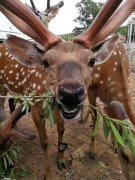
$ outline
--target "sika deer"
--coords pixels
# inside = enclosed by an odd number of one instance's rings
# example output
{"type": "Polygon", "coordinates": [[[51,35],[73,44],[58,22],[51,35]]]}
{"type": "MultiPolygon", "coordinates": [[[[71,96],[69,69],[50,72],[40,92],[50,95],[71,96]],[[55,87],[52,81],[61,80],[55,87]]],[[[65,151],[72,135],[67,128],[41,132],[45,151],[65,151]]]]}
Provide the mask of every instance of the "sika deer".
{"type": "MultiPolygon", "coordinates": [[[[135,178],[135,154],[134,154],[130,151],[128,146],[127,145],[126,143],[125,147],[122,147],[116,151],[118,151],[118,157],[120,161],[122,169],[122,171],[125,176],[127,180],[134,180],[135,178]]],[[[121,103],[120,103],[116,101],[112,101],[110,104],[110,106],[107,106],[106,109],[107,114],[112,117],[118,119],[125,121],[129,121],[128,115],[127,114],[124,108],[121,103]]],[[[119,129],[121,135],[122,131],[121,127],[120,126],[119,129]]],[[[130,121],[129,123],[131,123],[130,121]]],[[[131,126],[132,128],[132,125],[131,126]]]]}
{"type": "MultiPolygon", "coordinates": [[[[1,76],[0,83],[6,86],[12,92],[20,94],[28,94],[32,92],[32,90],[36,90],[37,94],[42,94],[46,92],[46,85],[53,91],[59,108],[55,113],[57,119],[58,137],[58,161],[61,166],[64,162],[64,155],[62,150],[61,152],[61,146],[63,138],[64,128],[63,120],[73,120],[81,118],[81,112],[83,108],[84,101],[88,94],[90,102],[94,104],[92,100],[94,99],[94,91],[90,97],[90,94],[94,87],[93,81],[97,86],[102,84],[100,81],[104,79],[104,75],[97,84],[93,77],[98,77],[97,72],[103,64],[107,64],[108,68],[114,66],[111,62],[115,56],[114,50],[119,43],[119,39],[118,36],[114,36],[105,42],[98,51],[94,52],[90,50],[95,44],[101,41],[105,41],[105,39],[109,34],[109,30],[105,29],[105,24],[121,2],[117,0],[109,0],[103,8],[98,17],[89,29],[84,33],[71,42],[62,41],[60,37],[58,37],[51,33],[37,17],[25,6],[18,0],[0,0],[1,10],[8,18],[12,23],[22,31],[44,46],[45,52],[38,51],[40,50],[29,42],[20,38],[13,36],[9,36],[5,42],[1,47],[1,59],[0,70],[1,76]],[[107,31],[103,38],[99,36],[102,28],[107,31]],[[18,64],[14,59],[23,64],[25,65],[18,64]],[[99,40],[97,41],[96,35],[99,40]]],[[[47,137],[44,125],[45,122],[41,120],[42,118],[42,106],[41,102],[37,102],[34,106],[31,107],[32,116],[38,131],[41,145],[44,151],[45,171],[46,178],[50,178],[50,167],[47,152],[47,137]]],[[[3,136],[7,136],[10,132],[11,128],[6,124],[5,130],[3,127],[3,136]]],[[[118,75],[122,72],[126,82],[125,70],[120,71],[121,67],[117,71],[118,75]]],[[[121,83],[121,90],[125,93],[123,90],[129,88],[125,84],[121,83]]],[[[123,63],[119,56],[118,60],[124,70],[123,63]]],[[[132,114],[132,110],[129,108],[128,115],[132,114]]],[[[108,69],[101,73],[106,73],[107,77],[108,69]]],[[[134,1],[130,1],[130,4],[134,5],[134,1]]],[[[130,102],[125,102],[128,106],[130,102]]],[[[11,127],[13,122],[9,122],[11,127]]],[[[131,122],[135,123],[134,118],[131,122]]],[[[132,9],[128,9],[131,13],[132,9]]],[[[117,28],[118,24],[114,27],[117,28]]],[[[106,96],[105,101],[107,103],[106,96]]]]}
{"type": "MultiPolygon", "coordinates": [[[[32,7],[32,9],[29,5],[30,10],[31,8],[32,10],[42,21],[47,27],[48,25],[48,23],[55,17],[59,10],[64,4],[64,3],[65,2],[61,1],[55,5],[54,6],[50,6],[50,0],[47,0],[47,7],[44,12],[40,12],[36,7],[33,1],[34,0],[30,0],[32,7]]],[[[0,122],[1,122],[5,121],[6,117],[5,113],[4,112],[4,102],[5,102],[4,98],[0,98],[0,122]]],[[[15,110],[15,108],[14,99],[10,98],[12,99],[9,99],[10,114],[11,113],[15,110]]],[[[0,93],[1,95],[6,96],[7,92],[7,89],[5,87],[1,86],[0,87],[0,93]]],[[[21,111],[19,115],[18,113],[18,117],[16,117],[16,122],[25,114],[27,113],[21,111]]],[[[42,50],[41,44],[40,47],[42,50]]],[[[10,17],[10,14],[9,15],[10,17]]],[[[10,57],[9,58],[10,60],[10,57]]]]}

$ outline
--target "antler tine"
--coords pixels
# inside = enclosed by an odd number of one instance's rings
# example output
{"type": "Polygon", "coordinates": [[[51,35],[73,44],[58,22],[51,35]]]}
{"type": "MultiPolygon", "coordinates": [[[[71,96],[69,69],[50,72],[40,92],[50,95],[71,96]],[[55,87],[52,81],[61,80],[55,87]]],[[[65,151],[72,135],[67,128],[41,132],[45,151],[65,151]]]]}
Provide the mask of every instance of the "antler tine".
{"type": "Polygon", "coordinates": [[[26,34],[33,39],[35,39],[37,42],[42,43],[42,41],[32,28],[28,25],[22,20],[10,12],[6,9],[1,6],[0,5],[0,10],[8,19],[8,20],[12,22],[12,24],[13,24],[24,33],[26,34]],[[29,28],[29,32],[28,30],[29,28]],[[27,34],[26,32],[27,30],[27,34]]]}
{"type": "Polygon", "coordinates": [[[106,25],[99,33],[95,39],[94,44],[93,42],[93,46],[99,43],[109,35],[116,31],[119,26],[124,22],[135,9],[135,1],[133,0],[128,1],[128,0],[122,4],[116,11],[108,21],[106,25]]]}
{"type": "Polygon", "coordinates": [[[83,33],[75,38],[74,41],[75,42],[79,43],[84,45],[85,47],[90,48],[92,44],[92,42],[95,37],[103,27],[107,21],[118,7],[121,3],[124,0],[108,0],[103,7],[97,16],[95,20],[89,28],[83,33]]]}
{"type": "MultiPolygon", "coordinates": [[[[0,3],[0,5],[4,7],[11,12],[21,19],[30,26],[34,30],[41,40],[43,42],[39,42],[47,49],[60,42],[61,42],[61,38],[55,35],[48,30],[44,25],[36,16],[31,10],[20,1],[18,0],[1,0],[0,3]]],[[[24,33],[27,34],[27,31],[24,33]]]]}
{"type": "Polygon", "coordinates": [[[38,10],[35,5],[33,1],[34,0],[30,0],[31,5],[33,10],[35,13],[36,14],[38,14],[38,10]]]}
{"type": "Polygon", "coordinates": [[[50,0],[47,0],[47,9],[51,8],[50,7],[50,0]]]}
{"type": "Polygon", "coordinates": [[[45,11],[48,15],[53,9],[57,8],[61,8],[64,4],[64,3],[65,2],[61,1],[55,5],[54,6],[50,6],[50,0],[48,0],[47,3],[47,7],[45,11]]]}

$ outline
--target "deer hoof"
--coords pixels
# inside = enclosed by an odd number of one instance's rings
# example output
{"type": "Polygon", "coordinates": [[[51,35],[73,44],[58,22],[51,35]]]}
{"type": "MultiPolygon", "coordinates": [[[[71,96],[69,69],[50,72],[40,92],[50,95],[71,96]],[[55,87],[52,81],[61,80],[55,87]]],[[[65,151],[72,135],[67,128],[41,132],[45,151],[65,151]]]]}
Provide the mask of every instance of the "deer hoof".
{"type": "Polygon", "coordinates": [[[88,152],[90,153],[88,154],[90,159],[96,159],[96,153],[92,152],[88,152]]]}
{"type": "Polygon", "coordinates": [[[62,160],[57,161],[59,160],[55,161],[57,162],[57,165],[58,169],[62,171],[63,169],[67,169],[68,167],[72,166],[72,160],[64,160],[64,158],[62,162],[62,160]]]}

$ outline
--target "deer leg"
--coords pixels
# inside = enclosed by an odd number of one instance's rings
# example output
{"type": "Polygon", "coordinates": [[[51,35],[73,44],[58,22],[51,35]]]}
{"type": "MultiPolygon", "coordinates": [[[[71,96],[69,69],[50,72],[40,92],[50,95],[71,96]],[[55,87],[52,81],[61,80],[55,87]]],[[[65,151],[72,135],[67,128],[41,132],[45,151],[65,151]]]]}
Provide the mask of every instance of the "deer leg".
{"type": "MultiPolygon", "coordinates": [[[[95,156],[95,150],[96,142],[94,141],[96,141],[95,137],[91,137],[91,140],[89,148],[89,155],[91,159],[92,157],[92,160],[95,156]]],[[[88,94],[89,103],[93,106],[96,107],[96,97],[93,90],[91,89],[89,89],[88,94]]],[[[92,133],[95,127],[97,116],[97,111],[93,108],[91,106],[92,114],[92,123],[93,121],[92,129],[92,133]]]]}
{"type": "Polygon", "coordinates": [[[61,148],[63,144],[63,139],[64,129],[65,131],[64,126],[64,121],[59,117],[58,121],[57,119],[57,124],[58,138],[58,147],[57,160],[57,164],[59,169],[61,170],[66,167],[65,165],[64,150],[61,148]]]}
{"type": "Polygon", "coordinates": [[[2,138],[5,139],[9,138],[11,136],[21,137],[26,140],[31,140],[35,138],[35,135],[33,134],[29,134],[22,132],[17,128],[16,124],[21,117],[27,113],[24,110],[22,113],[22,109],[23,105],[21,105],[17,107],[13,112],[7,122],[6,122],[1,125],[2,138]]]}
{"type": "Polygon", "coordinates": [[[41,146],[43,151],[44,156],[45,168],[45,179],[48,180],[48,179],[52,180],[54,177],[51,178],[51,173],[52,175],[50,165],[48,157],[48,139],[45,128],[45,122],[42,118],[42,114],[41,111],[42,107],[38,104],[38,105],[33,106],[31,112],[32,112],[32,116],[36,127],[38,132],[39,137],[41,146]]]}
{"type": "MultiPolygon", "coordinates": [[[[0,123],[5,121],[6,119],[6,115],[4,109],[5,98],[1,97],[0,98],[0,123]]],[[[6,96],[7,94],[7,90],[4,86],[0,85],[0,95],[2,96],[6,96]]]]}
{"type": "Polygon", "coordinates": [[[15,109],[16,106],[14,102],[14,98],[10,98],[8,102],[9,102],[10,114],[12,114],[12,113],[15,109]]]}
{"type": "MultiPolygon", "coordinates": [[[[0,129],[0,151],[7,150],[9,148],[12,143],[12,142],[9,138],[5,139],[4,139],[2,135],[1,131],[0,129]]],[[[1,97],[0,98],[0,128],[1,130],[1,125],[4,123],[5,123],[6,119],[6,115],[4,109],[5,98],[1,97]]],[[[0,95],[2,96],[6,96],[7,94],[7,90],[4,86],[0,85],[0,95]]]]}

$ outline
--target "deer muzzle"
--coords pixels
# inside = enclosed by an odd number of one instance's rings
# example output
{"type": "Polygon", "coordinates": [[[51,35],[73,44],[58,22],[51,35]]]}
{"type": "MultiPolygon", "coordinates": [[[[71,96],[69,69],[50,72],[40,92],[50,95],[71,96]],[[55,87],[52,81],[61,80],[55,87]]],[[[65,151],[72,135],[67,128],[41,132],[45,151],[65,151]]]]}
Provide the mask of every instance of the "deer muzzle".
{"type": "Polygon", "coordinates": [[[70,119],[78,119],[81,114],[81,109],[82,111],[84,101],[86,97],[85,88],[81,85],[78,83],[73,83],[69,85],[68,83],[64,83],[58,87],[58,100],[57,98],[59,105],[59,109],[60,107],[61,114],[64,118],[69,120],[70,119]]]}

